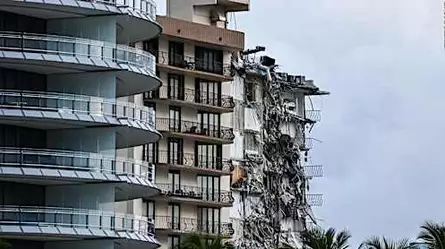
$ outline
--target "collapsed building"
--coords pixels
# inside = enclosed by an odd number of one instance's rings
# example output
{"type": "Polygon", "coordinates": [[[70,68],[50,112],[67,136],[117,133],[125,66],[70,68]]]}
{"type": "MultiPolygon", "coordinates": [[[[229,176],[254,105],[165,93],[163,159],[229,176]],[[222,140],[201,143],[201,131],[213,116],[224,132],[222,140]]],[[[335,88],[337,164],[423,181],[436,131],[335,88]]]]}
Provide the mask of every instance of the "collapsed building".
{"type": "Polygon", "coordinates": [[[311,165],[308,159],[308,153],[315,140],[307,136],[316,122],[320,121],[320,110],[314,110],[310,97],[316,95],[328,95],[327,91],[322,91],[304,76],[296,76],[279,71],[274,59],[267,56],[257,57],[257,53],[265,51],[265,47],[258,47],[252,50],[247,50],[234,55],[232,61],[233,91],[236,104],[232,120],[235,136],[233,147],[232,162],[234,169],[232,176],[232,186],[235,202],[231,212],[231,216],[235,231],[233,242],[235,248],[277,248],[284,244],[299,247],[298,233],[317,222],[311,207],[323,205],[322,195],[309,193],[309,179],[323,176],[323,169],[321,165],[311,165]]]}

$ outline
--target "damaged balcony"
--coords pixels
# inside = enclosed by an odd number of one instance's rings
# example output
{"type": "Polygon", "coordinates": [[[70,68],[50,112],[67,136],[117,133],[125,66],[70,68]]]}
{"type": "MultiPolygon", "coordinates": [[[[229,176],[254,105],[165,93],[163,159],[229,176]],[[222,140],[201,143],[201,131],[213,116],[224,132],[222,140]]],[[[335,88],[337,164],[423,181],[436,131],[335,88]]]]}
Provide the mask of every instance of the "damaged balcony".
{"type": "Polygon", "coordinates": [[[307,204],[311,206],[322,206],[323,204],[323,195],[321,194],[307,194],[306,197],[307,204]]]}
{"type": "Polygon", "coordinates": [[[203,188],[195,186],[182,185],[178,184],[160,183],[156,183],[156,185],[161,191],[161,195],[154,198],[158,200],[161,199],[168,201],[184,203],[191,203],[200,205],[204,205],[210,207],[230,207],[233,205],[234,199],[231,191],[225,191],[217,189],[203,188]]]}
{"type": "Polygon", "coordinates": [[[233,112],[235,105],[234,100],[232,96],[224,95],[219,93],[205,92],[200,92],[199,90],[191,89],[180,89],[175,91],[172,89],[169,90],[168,86],[163,86],[157,90],[148,92],[144,94],[144,101],[151,103],[164,103],[182,106],[195,108],[202,111],[218,113],[224,113],[233,112]]]}
{"type": "Polygon", "coordinates": [[[321,142],[321,141],[314,138],[300,138],[298,139],[299,149],[303,151],[308,151],[312,149],[313,147],[314,141],[317,142],[321,142]]]}
{"type": "Polygon", "coordinates": [[[306,110],[305,113],[305,120],[310,123],[314,123],[322,121],[321,120],[321,110],[317,110],[311,109],[313,110],[306,110]]]}
{"type": "Polygon", "coordinates": [[[234,78],[231,75],[231,65],[223,63],[219,61],[210,61],[206,58],[197,58],[192,56],[188,56],[181,54],[170,53],[166,51],[158,51],[157,61],[157,65],[159,69],[163,69],[170,73],[182,74],[191,76],[203,79],[215,81],[230,81],[234,78]]]}
{"type": "Polygon", "coordinates": [[[310,178],[319,177],[323,177],[323,166],[321,165],[306,165],[302,167],[304,168],[303,169],[306,177],[310,178]]]}
{"type": "Polygon", "coordinates": [[[193,139],[197,141],[213,143],[228,144],[233,143],[235,136],[232,128],[229,128],[218,125],[214,125],[201,123],[190,121],[186,121],[174,119],[164,118],[156,118],[156,129],[164,135],[168,137],[187,138],[193,139]]]}
{"type": "Polygon", "coordinates": [[[201,234],[207,236],[220,236],[224,238],[230,238],[234,233],[234,231],[232,223],[218,222],[203,221],[198,219],[190,218],[183,218],[167,216],[156,216],[154,221],[155,225],[156,233],[159,234],[165,233],[171,235],[180,235],[192,233],[196,233],[201,234]]]}
{"type": "Polygon", "coordinates": [[[159,151],[154,157],[148,158],[149,161],[159,166],[163,166],[168,169],[177,170],[182,170],[190,172],[195,172],[199,174],[205,174],[218,176],[225,175],[230,175],[231,173],[232,164],[230,160],[219,157],[214,157],[196,154],[194,153],[174,153],[166,151],[159,151]]]}

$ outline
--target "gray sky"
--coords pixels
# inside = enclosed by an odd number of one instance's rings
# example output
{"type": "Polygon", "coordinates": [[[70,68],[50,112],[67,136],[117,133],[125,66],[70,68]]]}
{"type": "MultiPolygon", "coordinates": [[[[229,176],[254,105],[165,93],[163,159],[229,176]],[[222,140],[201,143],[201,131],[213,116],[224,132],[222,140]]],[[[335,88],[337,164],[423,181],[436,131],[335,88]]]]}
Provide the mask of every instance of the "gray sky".
{"type": "MultiPolygon", "coordinates": [[[[445,184],[445,116],[443,94],[445,87],[445,52],[443,48],[443,3],[438,0],[314,0],[310,1],[290,0],[252,0],[250,13],[236,14],[236,27],[246,32],[248,46],[265,45],[269,54],[289,73],[304,74],[314,79],[318,85],[333,94],[320,101],[323,111],[322,122],[312,131],[312,136],[322,140],[322,144],[316,144],[311,154],[313,162],[324,165],[325,177],[313,181],[313,192],[323,192],[325,202],[323,207],[315,209],[317,216],[324,220],[323,225],[349,229],[353,235],[352,245],[357,245],[365,238],[372,235],[384,235],[394,238],[417,236],[418,226],[425,220],[445,221],[445,198],[442,194],[445,184]]],[[[157,0],[160,14],[165,13],[164,0],[157,0]]]]}

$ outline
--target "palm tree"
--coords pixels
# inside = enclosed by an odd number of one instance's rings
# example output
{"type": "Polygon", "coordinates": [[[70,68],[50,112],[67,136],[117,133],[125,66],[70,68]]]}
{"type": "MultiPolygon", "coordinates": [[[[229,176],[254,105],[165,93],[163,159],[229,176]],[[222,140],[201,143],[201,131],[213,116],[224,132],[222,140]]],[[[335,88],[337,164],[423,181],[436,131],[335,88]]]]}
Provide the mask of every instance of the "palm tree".
{"type": "Polygon", "coordinates": [[[1,238],[0,239],[0,249],[8,249],[12,248],[11,244],[5,240],[1,238]]]}
{"type": "Polygon", "coordinates": [[[207,237],[200,234],[192,234],[184,238],[180,245],[179,244],[180,249],[231,249],[232,247],[229,243],[225,243],[221,237],[207,237]]]}
{"type": "Polygon", "coordinates": [[[421,231],[418,236],[418,238],[419,242],[423,244],[429,249],[445,249],[445,225],[429,221],[426,221],[421,227],[421,231]]]}
{"type": "Polygon", "coordinates": [[[414,244],[408,239],[403,239],[396,241],[390,240],[384,237],[383,236],[381,240],[379,237],[374,236],[364,241],[359,247],[359,249],[411,249],[415,248],[415,244],[414,244]]]}
{"type": "Polygon", "coordinates": [[[305,248],[314,249],[347,249],[349,246],[348,242],[351,237],[350,233],[346,230],[341,231],[337,233],[337,232],[334,228],[330,228],[326,230],[324,230],[321,228],[316,227],[309,230],[302,231],[300,235],[302,244],[305,248]]]}

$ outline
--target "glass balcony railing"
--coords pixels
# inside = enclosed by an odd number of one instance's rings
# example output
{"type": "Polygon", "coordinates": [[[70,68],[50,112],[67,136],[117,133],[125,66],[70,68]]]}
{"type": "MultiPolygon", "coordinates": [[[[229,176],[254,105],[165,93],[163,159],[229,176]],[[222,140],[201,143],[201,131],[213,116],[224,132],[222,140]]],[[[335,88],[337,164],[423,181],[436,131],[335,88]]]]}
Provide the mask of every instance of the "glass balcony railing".
{"type": "Polygon", "coordinates": [[[306,194],[306,200],[308,205],[313,206],[322,206],[323,204],[323,195],[321,194],[306,194]]]}
{"type": "Polygon", "coordinates": [[[119,119],[125,119],[142,122],[154,127],[155,123],[154,120],[155,114],[153,110],[144,106],[139,107],[133,103],[117,101],[113,99],[107,99],[82,95],[48,92],[21,91],[13,90],[0,90],[0,107],[2,108],[36,110],[43,111],[53,111],[61,113],[72,114],[97,115],[107,116],[119,119]]]}
{"type": "Polygon", "coordinates": [[[29,226],[35,226],[77,228],[98,229],[119,232],[123,231],[131,233],[153,236],[155,232],[153,222],[144,217],[140,217],[126,214],[118,214],[111,212],[96,210],[74,209],[70,208],[54,207],[17,206],[0,206],[0,225],[6,225],[29,226]]]}
{"type": "MultiPolygon", "coordinates": [[[[14,51],[30,53],[36,53],[52,55],[71,56],[78,58],[81,64],[82,59],[93,59],[120,64],[132,65],[148,72],[155,76],[155,56],[142,50],[127,46],[100,41],[81,38],[41,34],[37,34],[14,32],[0,31],[0,50],[7,51],[14,51]]],[[[106,63],[102,66],[108,66],[106,63]]]]}
{"type": "Polygon", "coordinates": [[[303,166],[304,174],[305,172],[306,177],[312,178],[313,177],[322,177],[323,175],[323,166],[321,165],[305,165],[307,166],[303,166]]]}
{"type": "Polygon", "coordinates": [[[161,189],[162,193],[168,196],[186,198],[191,199],[208,201],[213,202],[217,202],[223,204],[232,204],[234,201],[234,199],[231,191],[224,191],[216,189],[205,188],[201,188],[196,186],[191,186],[175,184],[161,183],[156,183],[156,186],[161,189]]]}
{"type": "Polygon", "coordinates": [[[221,236],[226,237],[234,235],[234,230],[231,223],[206,221],[197,219],[189,218],[183,218],[167,216],[156,216],[154,220],[155,226],[156,229],[169,230],[178,230],[184,233],[201,233],[207,235],[221,236]]]}
{"type": "Polygon", "coordinates": [[[163,86],[156,90],[145,93],[145,100],[156,99],[166,99],[182,101],[193,103],[200,105],[205,105],[217,107],[228,108],[232,109],[236,106],[234,100],[232,96],[209,92],[201,92],[194,89],[182,89],[174,91],[169,91],[168,86],[163,86]]]}
{"type": "Polygon", "coordinates": [[[90,172],[98,172],[108,174],[113,174],[119,176],[126,176],[140,178],[154,182],[154,170],[153,165],[147,162],[123,158],[113,158],[94,153],[61,150],[45,149],[18,148],[8,147],[0,147],[0,165],[4,167],[39,168],[43,169],[70,170],[90,172]]]}
{"type": "Polygon", "coordinates": [[[305,113],[305,117],[306,119],[311,121],[314,122],[320,122],[321,120],[321,110],[306,110],[305,113]]]}
{"type": "Polygon", "coordinates": [[[81,1],[85,2],[98,3],[108,5],[115,6],[119,8],[128,8],[134,11],[140,12],[140,13],[148,16],[152,21],[156,21],[156,4],[151,0],[78,0],[81,1]]]}
{"type": "Polygon", "coordinates": [[[156,118],[156,129],[160,131],[168,132],[172,132],[197,135],[203,136],[231,141],[233,141],[235,137],[234,133],[232,128],[225,127],[216,125],[209,125],[196,122],[170,119],[168,118],[156,118]]]}
{"type": "Polygon", "coordinates": [[[180,153],[178,154],[174,153],[170,153],[167,151],[159,151],[154,155],[150,155],[146,160],[150,162],[156,164],[169,164],[173,165],[184,166],[192,168],[205,169],[222,171],[228,173],[231,171],[232,164],[228,159],[224,159],[220,157],[214,157],[206,155],[200,155],[192,153],[180,153]]]}
{"type": "Polygon", "coordinates": [[[180,68],[194,71],[198,71],[220,75],[228,77],[232,76],[231,75],[231,64],[225,64],[219,61],[214,60],[210,60],[202,58],[198,58],[191,56],[186,56],[182,54],[175,54],[163,51],[158,51],[157,61],[159,64],[171,66],[180,68]]]}

